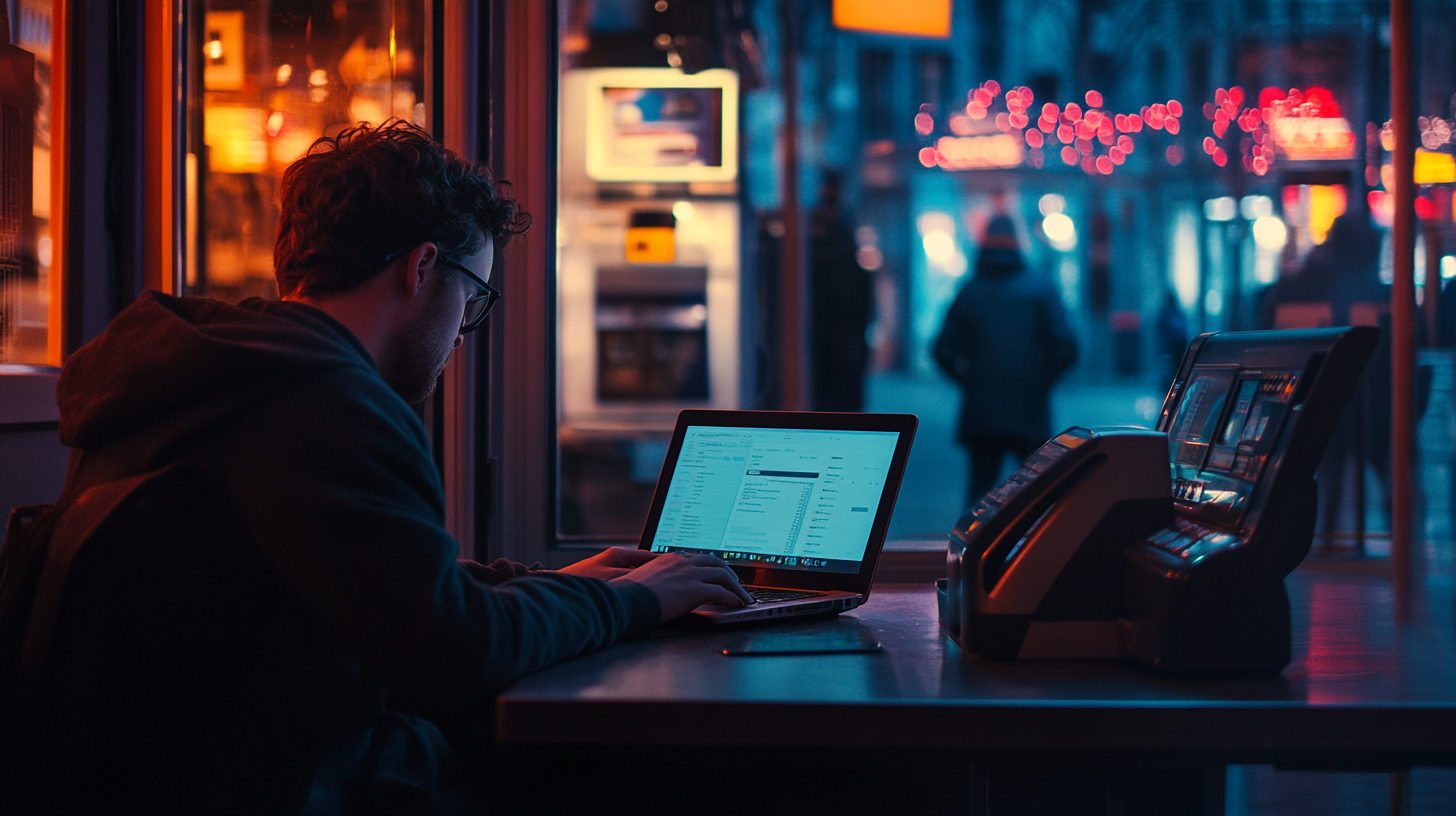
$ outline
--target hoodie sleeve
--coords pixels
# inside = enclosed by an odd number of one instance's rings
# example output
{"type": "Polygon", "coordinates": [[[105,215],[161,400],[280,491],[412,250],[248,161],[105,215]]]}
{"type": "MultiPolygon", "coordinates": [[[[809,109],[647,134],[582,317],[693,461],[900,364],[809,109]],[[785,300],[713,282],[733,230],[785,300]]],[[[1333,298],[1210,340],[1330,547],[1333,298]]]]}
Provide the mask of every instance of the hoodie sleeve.
{"type": "Polygon", "coordinates": [[[502,689],[518,677],[565,658],[650,630],[661,618],[657,596],[642,585],[551,573],[525,575],[491,587],[457,562],[458,546],[444,529],[442,489],[417,417],[371,370],[339,369],[306,379],[265,402],[238,428],[225,479],[237,512],[266,557],[318,617],[366,665],[399,690],[439,705],[469,705],[502,689]]]}

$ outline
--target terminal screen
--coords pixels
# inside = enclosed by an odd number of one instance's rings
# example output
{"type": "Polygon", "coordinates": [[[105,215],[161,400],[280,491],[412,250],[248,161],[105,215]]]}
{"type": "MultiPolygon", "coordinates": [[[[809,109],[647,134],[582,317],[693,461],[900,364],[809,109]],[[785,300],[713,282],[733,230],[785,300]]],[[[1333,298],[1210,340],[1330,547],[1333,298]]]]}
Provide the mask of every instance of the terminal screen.
{"type": "Polygon", "coordinates": [[[1231,367],[1195,367],[1170,427],[1169,440],[1174,496],[1184,510],[1208,521],[1232,525],[1240,523],[1248,509],[1250,498],[1269,461],[1269,453],[1292,396],[1295,377],[1292,372],[1257,372],[1231,367]]]}
{"type": "Polygon", "coordinates": [[[899,436],[897,432],[689,426],[686,430],[651,546],[653,552],[702,553],[717,555],[732,564],[762,568],[851,573],[859,572],[884,492],[899,436]]]}

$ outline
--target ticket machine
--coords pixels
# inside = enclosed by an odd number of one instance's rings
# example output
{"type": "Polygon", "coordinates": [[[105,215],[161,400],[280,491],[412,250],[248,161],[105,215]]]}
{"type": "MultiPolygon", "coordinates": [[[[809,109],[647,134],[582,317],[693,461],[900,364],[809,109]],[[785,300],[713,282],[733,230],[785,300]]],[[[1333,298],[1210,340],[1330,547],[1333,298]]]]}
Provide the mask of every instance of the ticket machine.
{"type": "Polygon", "coordinates": [[[685,408],[741,408],[744,389],[744,345],[751,336],[743,319],[737,155],[737,76],[719,68],[689,75],[670,68],[600,68],[569,71],[563,78],[558,242],[559,260],[560,391],[563,425],[569,429],[670,432],[677,412],[685,408]]]}
{"type": "Polygon", "coordinates": [[[1163,406],[1158,429],[1167,432],[1176,522],[1128,548],[1121,627],[1123,651],[1140,662],[1171,671],[1278,673],[1290,662],[1290,610],[1283,578],[1301,562],[1312,544],[1318,497],[1314,475],[1330,438],[1380,337],[1378,328],[1356,327],[1202,335],[1189,347],[1163,406]]]}
{"type": "Polygon", "coordinates": [[[1008,659],[1126,656],[1166,672],[1274,674],[1290,661],[1290,611],[1284,580],[1311,548],[1316,512],[1315,470],[1380,335],[1376,328],[1355,328],[1204,334],[1191,343],[1168,393],[1156,431],[1070,429],[1044,445],[1014,475],[965,514],[950,535],[947,578],[941,586],[942,621],[958,645],[981,656],[1008,659]]]}

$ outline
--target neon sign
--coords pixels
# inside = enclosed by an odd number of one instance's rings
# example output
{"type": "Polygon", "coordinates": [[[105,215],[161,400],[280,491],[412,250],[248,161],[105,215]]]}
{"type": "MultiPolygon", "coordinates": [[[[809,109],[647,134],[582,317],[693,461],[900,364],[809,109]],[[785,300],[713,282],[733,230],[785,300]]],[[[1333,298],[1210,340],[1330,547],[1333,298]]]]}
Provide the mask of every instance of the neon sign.
{"type": "Polygon", "coordinates": [[[1020,166],[1024,161],[1024,153],[1020,139],[1004,133],[979,136],[948,136],[938,139],[935,146],[937,165],[948,170],[1007,168],[1020,166]]]}
{"type": "Polygon", "coordinates": [[[1261,119],[1267,122],[1278,151],[1291,161],[1320,160],[1346,160],[1356,156],[1356,137],[1347,120],[1343,118],[1331,92],[1321,87],[1312,87],[1303,92],[1293,88],[1285,95],[1277,89],[1267,87],[1260,95],[1261,119]]]}

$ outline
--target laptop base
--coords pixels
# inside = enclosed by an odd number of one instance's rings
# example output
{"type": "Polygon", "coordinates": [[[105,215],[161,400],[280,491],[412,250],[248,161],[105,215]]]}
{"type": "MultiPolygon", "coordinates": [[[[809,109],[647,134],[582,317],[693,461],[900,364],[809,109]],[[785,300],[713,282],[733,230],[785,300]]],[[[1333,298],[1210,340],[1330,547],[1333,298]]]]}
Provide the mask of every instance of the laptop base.
{"type": "Polygon", "coordinates": [[[865,599],[857,593],[829,591],[813,598],[772,603],[760,603],[743,607],[732,607],[714,604],[702,605],[688,614],[693,617],[714,624],[727,624],[804,615],[837,614],[860,606],[865,599]]]}

